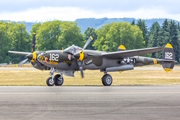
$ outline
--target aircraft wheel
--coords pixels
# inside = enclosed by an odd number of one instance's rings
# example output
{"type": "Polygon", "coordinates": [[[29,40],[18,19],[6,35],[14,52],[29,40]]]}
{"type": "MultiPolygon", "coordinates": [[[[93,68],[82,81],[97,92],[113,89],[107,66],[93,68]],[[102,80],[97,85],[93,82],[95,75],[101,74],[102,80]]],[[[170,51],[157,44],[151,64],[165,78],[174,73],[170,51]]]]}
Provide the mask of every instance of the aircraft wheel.
{"type": "Polygon", "coordinates": [[[54,84],[54,79],[53,81],[52,77],[48,77],[50,78],[47,78],[46,82],[47,86],[53,86],[54,84]]]}
{"type": "Polygon", "coordinates": [[[112,75],[106,74],[102,77],[102,84],[105,86],[111,86],[113,80],[111,76],[112,75]]]}
{"type": "Polygon", "coordinates": [[[62,78],[60,74],[56,74],[58,75],[55,75],[54,79],[56,87],[57,86],[61,86],[62,85],[64,81],[63,76],[62,78]]]}

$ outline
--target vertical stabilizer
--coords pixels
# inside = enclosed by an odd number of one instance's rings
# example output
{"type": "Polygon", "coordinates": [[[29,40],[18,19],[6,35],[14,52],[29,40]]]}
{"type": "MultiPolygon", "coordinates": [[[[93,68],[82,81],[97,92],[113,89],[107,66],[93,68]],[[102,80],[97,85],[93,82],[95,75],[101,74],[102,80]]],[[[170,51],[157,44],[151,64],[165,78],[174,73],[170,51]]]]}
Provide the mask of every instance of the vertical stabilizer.
{"type": "Polygon", "coordinates": [[[126,50],[126,49],[124,45],[120,45],[117,50],[118,51],[122,51],[126,50]]]}
{"type": "Polygon", "coordinates": [[[167,44],[166,45],[164,49],[162,59],[164,59],[165,60],[162,65],[165,71],[168,72],[172,70],[174,66],[175,58],[175,56],[173,48],[171,44],[169,43],[167,44]]]}

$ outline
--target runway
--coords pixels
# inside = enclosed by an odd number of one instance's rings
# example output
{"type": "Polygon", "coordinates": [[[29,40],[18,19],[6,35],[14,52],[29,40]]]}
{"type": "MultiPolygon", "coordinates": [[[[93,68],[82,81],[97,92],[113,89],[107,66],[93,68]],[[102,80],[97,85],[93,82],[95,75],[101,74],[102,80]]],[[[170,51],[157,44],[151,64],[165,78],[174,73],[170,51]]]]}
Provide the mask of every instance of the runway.
{"type": "Polygon", "coordinates": [[[48,87],[44,86],[40,87],[32,86],[33,87],[6,86],[2,86],[0,89],[0,120],[11,120],[9,119],[17,120],[26,120],[24,119],[37,120],[41,119],[46,120],[51,120],[55,119],[62,120],[96,120],[94,119],[103,120],[115,119],[120,120],[157,120],[179,120],[180,116],[180,86],[122,86],[100,87],[91,86],[77,87],[70,87],[66,86],[58,87],[48,87]]]}

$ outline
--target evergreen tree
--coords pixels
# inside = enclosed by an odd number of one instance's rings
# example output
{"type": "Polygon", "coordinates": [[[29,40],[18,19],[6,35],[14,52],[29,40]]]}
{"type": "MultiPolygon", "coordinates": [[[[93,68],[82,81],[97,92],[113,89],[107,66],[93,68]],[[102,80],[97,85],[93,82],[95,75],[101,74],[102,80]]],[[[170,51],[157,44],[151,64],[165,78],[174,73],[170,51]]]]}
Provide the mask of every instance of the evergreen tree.
{"type": "Polygon", "coordinates": [[[157,26],[158,23],[156,22],[154,22],[150,28],[150,31],[148,33],[148,39],[149,39],[148,43],[148,47],[152,47],[153,46],[153,42],[154,32],[156,30],[157,26]]]}
{"type": "MultiPolygon", "coordinates": [[[[169,40],[170,39],[169,36],[168,22],[166,18],[162,25],[162,27],[159,32],[157,43],[157,46],[165,46],[169,40]]],[[[157,57],[160,58],[162,58],[162,51],[161,51],[157,53],[157,57]]]]}
{"type": "Polygon", "coordinates": [[[178,21],[178,29],[180,32],[180,25],[178,21]]]}
{"type": "Polygon", "coordinates": [[[170,39],[170,35],[168,26],[168,22],[166,18],[164,22],[163,21],[162,29],[164,42],[163,44],[165,45],[169,40],[170,39]]]}
{"type": "Polygon", "coordinates": [[[170,24],[169,25],[170,33],[169,31],[170,35],[170,38],[169,43],[171,43],[173,47],[175,54],[175,59],[178,63],[179,61],[179,48],[178,33],[177,24],[175,23],[176,22],[171,20],[170,24]]]}
{"type": "MultiPolygon", "coordinates": [[[[157,46],[164,46],[164,40],[163,31],[161,27],[158,33],[157,44],[157,46]]],[[[163,51],[160,51],[156,53],[156,57],[158,58],[162,58],[162,55],[163,51]]]]}
{"type": "Polygon", "coordinates": [[[148,31],[147,30],[147,26],[145,25],[145,21],[140,19],[139,19],[137,23],[137,26],[142,30],[144,41],[145,39],[145,45],[147,48],[148,44],[148,39],[147,35],[148,31]]]}
{"type": "MultiPolygon", "coordinates": [[[[160,30],[160,26],[158,22],[157,22],[153,23],[153,24],[150,29],[149,36],[148,34],[149,38],[149,46],[152,47],[157,47],[158,45],[158,39],[160,30]]],[[[151,57],[155,58],[158,57],[157,53],[152,53],[151,57]]]]}
{"type": "Polygon", "coordinates": [[[135,21],[134,18],[131,24],[131,25],[135,25],[135,21]]]}

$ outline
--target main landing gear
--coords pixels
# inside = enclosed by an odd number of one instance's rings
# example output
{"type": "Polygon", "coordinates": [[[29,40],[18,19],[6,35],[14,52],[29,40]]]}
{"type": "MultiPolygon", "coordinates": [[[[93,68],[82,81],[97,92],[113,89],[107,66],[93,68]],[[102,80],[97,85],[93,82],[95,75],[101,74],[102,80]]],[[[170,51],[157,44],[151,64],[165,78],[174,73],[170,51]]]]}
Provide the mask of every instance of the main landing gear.
{"type": "Polygon", "coordinates": [[[111,86],[112,82],[113,82],[113,80],[111,76],[111,75],[105,73],[105,75],[101,78],[102,80],[102,84],[105,86],[111,86]]]}
{"type": "Polygon", "coordinates": [[[53,77],[54,72],[55,72],[54,68],[51,68],[50,73],[51,77],[47,78],[46,83],[48,86],[52,86],[56,85],[57,86],[61,86],[63,84],[64,80],[62,74],[58,74],[53,77]]]}
{"type": "MultiPolygon", "coordinates": [[[[53,68],[51,68],[50,72],[50,76],[52,77],[47,78],[46,83],[48,86],[55,86],[53,85],[57,86],[61,86],[63,84],[64,80],[62,74],[56,74],[53,78],[53,73],[54,75],[55,69],[53,68]]],[[[111,86],[111,85],[113,81],[112,77],[110,76],[112,75],[110,75],[105,72],[104,76],[101,78],[102,82],[103,85],[106,86],[111,86]]]]}

